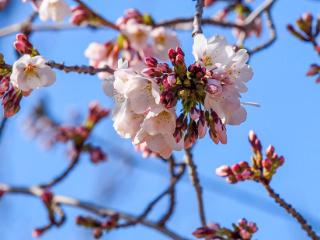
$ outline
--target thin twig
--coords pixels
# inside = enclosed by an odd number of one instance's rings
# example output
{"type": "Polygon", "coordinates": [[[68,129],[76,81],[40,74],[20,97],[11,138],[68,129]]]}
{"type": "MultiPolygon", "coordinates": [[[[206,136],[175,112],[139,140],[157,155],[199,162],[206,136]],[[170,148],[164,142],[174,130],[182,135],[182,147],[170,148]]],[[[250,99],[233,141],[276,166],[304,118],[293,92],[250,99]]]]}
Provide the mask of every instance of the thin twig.
{"type": "Polygon", "coordinates": [[[43,188],[51,188],[64,180],[74,169],[78,164],[80,159],[81,151],[82,150],[78,150],[73,158],[72,158],[70,163],[66,169],[60,174],[49,182],[44,184],[41,184],[40,187],[43,188]]]}
{"type": "Polygon", "coordinates": [[[89,74],[93,75],[102,72],[107,72],[111,74],[115,73],[114,72],[114,71],[111,67],[107,66],[106,66],[102,68],[95,68],[91,66],[84,66],[86,65],[78,66],[79,65],[68,66],[62,63],[57,63],[53,61],[48,61],[46,64],[52,68],[54,68],[60,70],[61,70],[67,73],[72,72],[80,73],[85,74],[89,74]]]}
{"type": "Polygon", "coordinates": [[[271,15],[271,11],[270,9],[266,11],[266,22],[267,28],[268,28],[270,32],[269,35],[270,35],[269,40],[268,40],[264,43],[260,45],[259,45],[252,49],[247,52],[251,55],[252,55],[262,50],[267,48],[273,44],[276,40],[277,36],[276,28],[273,22],[273,20],[271,15]]]}
{"type": "Polygon", "coordinates": [[[201,222],[201,223],[204,228],[207,224],[206,223],[206,219],[204,207],[204,203],[202,193],[202,187],[198,176],[197,167],[194,162],[193,160],[193,156],[191,150],[192,149],[186,149],[185,152],[185,161],[189,169],[189,173],[191,181],[195,189],[197,197],[198,209],[201,222]]]}
{"type": "Polygon", "coordinates": [[[178,180],[180,180],[183,175],[185,171],[185,164],[181,165],[180,166],[180,170],[176,175],[175,171],[175,167],[176,165],[175,160],[173,156],[171,156],[168,160],[169,169],[170,175],[170,188],[168,194],[170,195],[169,202],[169,206],[167,211],[161,218],[158,222],[159,225],[164,226],[174,213],[176,201],[176,187],[178,180]]]}
{"type": "MultiPolygon", "coordinates": [[[[153,209],[160,200],[164,197],[169,194],[171,194],[172,190],[176,184],[181,178],[182,177],[184,172],[185,172],[185,165],[180,165],[180,168],[178,174],[173,179],[170,183],[169,187],[167,188],[160,194],[151,202],[149,203],[145,209],[135,220],[136,221],[130,221],[126,223],[118,225],[118,228],[131,226],[135,225],[139,223],[148,216],[148,215],[153,209]]],[[[166,216],[164,222],[161,222],[161,219],[158,223],[159,226],[164,226],[164,223],[168,220],[172,213],[173,212],[170,212],[170,216],[166,216]]],[[[171,165],[174,166],[174,164],[171,165]]]]}
{"type": "Polygon", "coordinates": [[[276,193],[266,181],[260,181],[260,182],[264,187],[270,196],[272,198],[273,198],[276,203],[287,211],[293,218],[297,220],[297,221],[301,226],[302,228],[308,235],[312,240],[319,240],[320,238],[314,231],[312,228],[300,213],[291,205],[287,203],[284,199],[280,197],[280,195],[276,193]]]}
{"type": "MultiPolygon", "coordinates": [[[[109,216],[116,214],[118,214],[120,218],[126,221],[135,221],[136,216],[121,211],[117,211],[113,209],[100,206],[93,203],[83,201],[69,197],[65,196],[55,195],[53,200],[55,204],[63,206],[69,206],[87,211],[102,217],[109,216]]],[[[0,189],[4,190],[7,194],[11,193],[16,194],[23,194],[36,197],[40,197],[43,193],[43,189],[38,187],[27,188],[23,187],[12,187],[5,185],[0,184],[0,189]]],[[[145,226],[155,230],[171,239],[176,240],[188,240],[188,238],[181,236],[164,226],[160,226],[156,223],[145,219],[143,219],[140,223],[145,226]]]]}

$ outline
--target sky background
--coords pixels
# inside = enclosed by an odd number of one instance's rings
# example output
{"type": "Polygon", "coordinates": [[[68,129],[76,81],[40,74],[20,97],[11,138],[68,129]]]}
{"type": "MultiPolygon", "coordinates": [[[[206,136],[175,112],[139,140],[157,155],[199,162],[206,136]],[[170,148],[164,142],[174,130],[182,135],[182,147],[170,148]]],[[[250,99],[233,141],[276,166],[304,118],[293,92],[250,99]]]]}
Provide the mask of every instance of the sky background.
{"type": "MultiPolygon", "coordinates": [[[[261,104],[260,108],[248,107],[248,119],[243,125],[228,128],[228,145],[215,145],[208,137],[198,142],[195,148],[195,161],[199,167],[200,179],[204,186],[205,206],[208,220],[228,227],[234,222],[243,217],[256,222],[260,228],[254,239],[264,240],[278,239],[305,240],[307,236],[293,220],[267,196],[263,188],[257,184],[248,182],[230,185],[214,174],[214,169],[223,164],[230,164],[243,160],[249,160],[251,153],[246,137],[250,129],[254,129],[260,137],[265,148],[270,143],[274,144],[278,153],[285,156],[286,162],[274,178],[271,185],[289,202],[302,212],[318,232],[320,232],[319,177],[320,161],[319,157],[320,109],[318,105],[320,98],[320,86],[315,84],[313,79],[305,77],[305,73],[311,63],[318,61],[318,57],[309,45],[303,44],[286,32],[286,24],[291,23],[304,12],[310,11],[316,14],[320,7],[320,2],[309,0],[279,0],[272,11],[278,31],[278,39],[272,47],[253,56],[250,61],[255,74],[253,80],[248,83],[249,91],[243,97],[243,101],[254,101],[261,104]]],[[[96,76],[57,73],[57,81],[54,86],[36,91],[22,102],[22,110],[9,121],[0,148],[0,182],[16,185],[31,185],[47,181],[63,170],[68,163],[65,146],[59,146],[49,151],[45,150],[39,141],[29,138],[23,129],[29,112],[42,97],[46,99],[51,112],[59,121],[66,122],[70,121],[70,114],[77,112],[85,116],[88,104],[93,100],[98,100],[105,106],[112,107],[112,102],[103,94],[100,81],[96,76]]],[[[168,176],[166,166],[157,159],[143,159],[133,151],[131,143],[118,137],[112,128],[112,124],[109,120],[101,122],[94,133],[93,143],[101,144],[109,155],[109,161],[97,166],[92,165],[86,156],[81,158],[81,163],[65,182],[56,188],[54,192],[97,203],[138,215],[150,201],[168,186],[168,176]]],[[[111,30],[92,31],[88,30],[74,30],[60,32],[38,32],[32,35],[31,40],[45,58],[57,61],[64,61],[68,64],[87,64],[87,60],[82,53],[91,41],[104,42],[117,35],[111,30]]],[[[0,202],[0,240],[32,239],[31,234],[32,229],[47,223],[46,213],[39,200],[21,196],[8,196],[0,202]]],[[[179,16],[192,16],[194,9],[194,2],[190,0],[117,0],[85,1],[109,19],[115,20],[128,8],[137,8],[143,12],[148,12],[157,20],[169,19],[179,16]]],[[[169,223],[170,227],[183,235],[191,237],[190,233],[200,225],[198,217],[194,191],[186,176],[178,186],[177,208],[174,216],[169,223]]],[[[54,229],[43,236],[42,240],[69,239],[67,240],[92,239],[91,231],[75,226],[74,219],[81,211],[66,208],[69,221],[60,229],[54,229]]],[[[161,240],[167,238],[153,231],[139,226],[106,234],[103,239],[152,239],[161,240]]],[[[4,13],[0,13],[0,27],[22,21],[31,13],[31,7],[27,4],[22,4],[20,0],[12,0],[9,8],[4,13]]],[[[14,35],[0,38],[0,52],[4,54],[8,63],[12,63],[15,59],[12,43],[14,39],[14,35]]],[[[189,64],[194,60],[191,53],[192,40],[190,32],[179,32],[179,36],[189,64]]],[[[233,43],[234,39],[230,32],[217,27],[204,27],[205,35],[223,34],[233,43]]],[[[166,206],[167,201],[163,201],[153,213],[150,218],[155,220],[166,206]]],[[[216,9],[212,7],[204,12],[206,16],[212,15],[216,9]]],[[[254,39],[249,44],[257,44],[254,39]]],[[[262,1],[256,0],[256,5],[262,1]]]]}

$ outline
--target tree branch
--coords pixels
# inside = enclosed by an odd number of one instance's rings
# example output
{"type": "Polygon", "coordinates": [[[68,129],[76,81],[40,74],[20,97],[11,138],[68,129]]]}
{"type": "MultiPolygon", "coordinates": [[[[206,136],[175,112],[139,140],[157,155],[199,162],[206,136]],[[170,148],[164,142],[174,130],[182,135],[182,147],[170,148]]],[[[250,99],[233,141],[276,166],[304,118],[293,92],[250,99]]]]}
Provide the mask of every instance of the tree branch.
{"type": "Polygon", "coordinates": [[[204,3],[204,0],[197,0],[196,3],[196,8],[193,23],[193,29],[192,36],[196,36],[195,35],[203,32],[202,29],[202,19],[204,3]]]}
{"type": "Polygon", "coordinates": [[[202,187],[198,176],[197,167],[193,161],[193,156],[191,150],[192,149],[186,149],[185,152],[185,162],[187,165],[189,169],[189,173],[191,181],[195,189],[197,197],[198,209],[201,222],[201,223],[204,228],[207,224],[206,223],[206,219],[204,207],[204,203],[202,193],[202,187]]]}
{"type": "MultiPolygon", "coordinates": [[[[111,216],[115,214],[118,214],[120,218],[126,221],[135,221],[137,217],[133,215],[124,212],[113,210],[115,209],[107,208],[92,203],[79,200],[69,197],[65,196],[55,195],[53,201],[55,204],[60,205],[70,206],[75,208],[84,210],[102,217],[111,216]]],[[[37,197],[41,197],[44,190],[42,188],[36,187],[27,188],[23,187],[11,187],[6,185],[0,184],[0,189],[5,191],[7,195],[11,193],[14,194],[22,194],[37,197]]],[[[171,239],[176,240],[188,240],[188,238],[181,236],[164,226],[159,226],[157,223],[144,219],[139,223],[147,227],[155,230],[171,239]]]]}
{"type": "Polygon", "coordinates": [[[91,66],[84,66],[86,65],[78,66],[79,65],[68,66],[62,63],[57,63],[53,61],[48,61],[46,64],[52,68],[54,68],[60,70],[61,70],[67,73],[72,72],[74,72],[82,74],[89,74],[93,75],[102,72],[107,72],[111,74],[115,73],[114,72],[114,71],[111,67],[107,66],[106,66],[102,68],[95,68],[91,66]]]}
{"type": "Polygon", "coordinates": [[[314,231],[312,228],[300,213],[293,207],[289,204],[282,198],[281,198],[279,194],[276,193],[266,181],[261,180],[260,182],[264,187],[268,193],[270,197],[274,199],[274,200],[278,205],[286,210],[293,218],[297,220],[297,221],[301,226],[302,228],[308,235],[312,240],[319,240],[320,238],[314,231]]]}
{"type": "MultiPolygon", "coordinates": [[[[172,192],[174,192],[174,188],[183,175],[185,171],[185,165],[183,164],[179,166],[179,173],[175,176],[175,174],[171,179],[169,187],[166,189],[151,202],[149,203],[143,212],[143,213],[138,216],[135,220],[136,221],[130,221],[126,223],[120,225],[117,227],[124,227],[131,226],[135,225],[139,223],[148,216],[148,215],[153,209],[160,200],[164,197],[169,194],[170,194],[172,198],[172,192]]],[[[159,226],[163,226],[173,213],[173,208],[170,204],[169,210],[165,215],[158,223],[159,226]]],[[[169,161],[170,167],[170,171],[174,168],[174,161],[169,161]]],[[[169,159],[173,160],[173,157],[169,159]]]]}

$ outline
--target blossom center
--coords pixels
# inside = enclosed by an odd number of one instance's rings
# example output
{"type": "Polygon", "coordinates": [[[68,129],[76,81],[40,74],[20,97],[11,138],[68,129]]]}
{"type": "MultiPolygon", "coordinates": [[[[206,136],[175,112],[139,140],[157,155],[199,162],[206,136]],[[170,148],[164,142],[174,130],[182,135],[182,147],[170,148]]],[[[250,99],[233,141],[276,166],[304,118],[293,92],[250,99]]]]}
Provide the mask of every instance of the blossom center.
{"type": "Polygon", "coordinates": [[[209,66],[213,65],[213,62],[211,57],[207,55],[205,55],[201,58],[203,59],[201,59],[205,66],[209,66]]]}
{"type": "Polygon", "coordinates": [[[26,75],[37,75],[37,70],[36,72],[37,67],[34,65],[30,63],[25,67],[24,71],[26,75]]]}
{"type": "Polygon", "coordinates": [[[161,45],[165,45],[166,40],[166,36],[162,34],[158,36],[155,38],[155,43],[161,45]]]}

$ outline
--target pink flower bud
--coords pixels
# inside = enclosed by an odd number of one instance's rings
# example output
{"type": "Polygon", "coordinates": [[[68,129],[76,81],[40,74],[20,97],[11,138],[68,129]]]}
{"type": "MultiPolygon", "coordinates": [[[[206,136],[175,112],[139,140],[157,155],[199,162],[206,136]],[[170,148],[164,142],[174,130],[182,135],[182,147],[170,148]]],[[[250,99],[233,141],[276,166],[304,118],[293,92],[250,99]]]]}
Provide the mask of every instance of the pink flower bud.
{"type": "Polygon", "coordinates": [[[214,236],[216,231],[212,229],[211,229],[208,227],[201,227],[203,228],[199,228],[191,234],[197,238],[209,238],[214,236]]]}
{"type": "Polygon", "coordinates": [[[266,155],[269,157],[273,156],[274,152],[275,152],[275,148],[271,145],[270,144],[266,151],[266,155]]]}
{"type": "Polygon", "coordinates": [[[230,167],[226,165],[221,165],[223,166],[218,167],[215,172],[217,173],[215,174],[222,177],[226,177],[230,174],[231,170],[230,167]]]}
{"type": "Polygon", "coordinates": [[[48,191],[50,190],[46,190],[41,194],[41,198],[43,202],[47,205],[50,205],[51,204],[53,199],[53,195],[52,192],[48,191]]]}
{"type": "Polygon", "coordinates": [[[147,57],[145,60],[146,65],[149,67],[157,67],[158,62],[155,58],[151,57],[147,57]]]}
{"type": "Polygon", "coordinates": [[[41,236],[45,231],[44,229],[38,228],[36,230],[35,228],[32,232],[32,237],[37,238],[41,236]]]}
{"type": "Polygon", "coordinates": [[[266,159],[262,161],[262,165],[264,169],[265,168],[267,170],[271,170],[272,166],[272,161],[270,159],[266,159]]]}
{"type": "Polygon", "coordinates": [[[249,135],[249,141],[253,143],[257,138],[257,137],[254,131],[252,130],[250,130],[249,135]]]}

